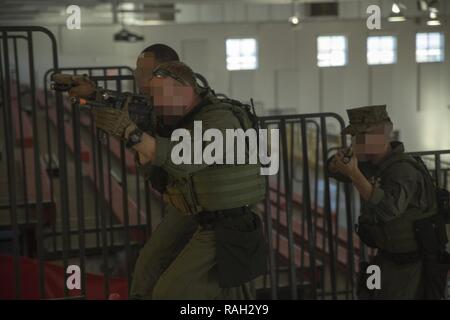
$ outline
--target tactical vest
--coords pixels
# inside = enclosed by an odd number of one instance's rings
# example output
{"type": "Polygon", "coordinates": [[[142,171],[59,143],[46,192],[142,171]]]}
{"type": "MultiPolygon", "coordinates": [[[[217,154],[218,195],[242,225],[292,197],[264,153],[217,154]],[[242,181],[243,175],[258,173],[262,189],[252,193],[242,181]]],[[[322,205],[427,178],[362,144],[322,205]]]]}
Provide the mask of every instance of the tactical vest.
{"type": "MultiPolygon", "coordinates": [[[[205,211],[215,211],[242,207],[248,205],[254,204],[261,200],[265,197],[266,180],[260,173],[260,164],[213,164],[201,170],[186,176],[180,177],[169,177],[169,184],[163,198],[185,214],[193,214],[205,211]]],[[[223,102],[213,96],[208,96],[209,103],[198,110],[195,120],[202,120],[201,113],[205,111],[209,112],[215,110],[222,109],[227,109],[231,111],[229,116],[238,118],[241,127],[244,131],[250,128],[254,128],[254,123],[244,108],[240,105],[223,102]]]]}
{"type": "Polygon", "coordinates": [[[362,241],[368,246],[377,248],[390,253],[410,253],[417,252],[419,249],[414,228],[414,223],[418,220],[434,216],[438,213],[436,200],[435,187],[428,171],[424,165],[416,160],[412,157],[406,154],[400,154],[391,158],[381,165],[376,176],[381,176],[389,167],[398,162],[404,162],[408,163],[421,172],[424,177],[426,187],[428,207],[424,210],[412,207],[408,207],[402,215],[383,224],[378,224],[360,223],[357,232],[362,241]]]}

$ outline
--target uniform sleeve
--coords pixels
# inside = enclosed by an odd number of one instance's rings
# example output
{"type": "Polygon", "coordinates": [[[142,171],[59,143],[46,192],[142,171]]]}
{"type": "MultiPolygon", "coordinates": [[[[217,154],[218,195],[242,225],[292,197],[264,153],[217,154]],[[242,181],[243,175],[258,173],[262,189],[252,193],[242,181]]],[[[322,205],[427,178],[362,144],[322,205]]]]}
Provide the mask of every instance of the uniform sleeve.
{"type": "MultiPolygon", "coordinates": [[[[204,162],[202,157],[202,164],[193,164],[194,154],[194,132],[190,131],[191,141],[191,156],[190,154],[191,164],[185,164],[184,163],[178,164],[174,163],[171,156],[173,148],[181,142],[177,141],[173,141],[169,138],[155,136],[156,142],[156,156],[153,164],[161,167],[167,171],[171,175],[175,177],[183,177],[201,170],[209,166],[209,165],[204,162]]],[[[202,128],[203,132],[208,129],[217,129],[222,133],[223,139],[223,144],[225,147],[225,133],[226,129],[234,129],[240,127],[237,119],[227,110],[215,110],[206,112],[201,119],[195,121],[202,121],[202,128]]],[[[202,152],[210,142],[203,142],[202,152]]],[[[226,150],[224,148],[224,158],[225,160],[225,154],[226,150]]]]}
{"type": "Polygon", "coordinates": [[[385,177],[380,186],[375,186],[371,196],[367,203],[367,208],[377,221],[385,223],[403,214],[408,206],[417,194],[418,188],[423,182],[423,178],[419,172],[409,164],[397,164],[399,165],[394,165],[383,175],[385,177]]]}
{"type": "MultiPolygon", "coordinates": [[[[333,156],[332,156],[327,160],[326,165],[326,169],[325,169],[327,172],[329,177],[333,178],[341,182],[345,182],[350,183],[352,182],[350,178],[347,176],[339,172],[332,172],[328,169],[330,163],[333,158],[333,156]]],[[[359,161],[358,164],[358,166],[361,172],[365,175],[367,170],[367,165],[363,162],[359,161]]]]}

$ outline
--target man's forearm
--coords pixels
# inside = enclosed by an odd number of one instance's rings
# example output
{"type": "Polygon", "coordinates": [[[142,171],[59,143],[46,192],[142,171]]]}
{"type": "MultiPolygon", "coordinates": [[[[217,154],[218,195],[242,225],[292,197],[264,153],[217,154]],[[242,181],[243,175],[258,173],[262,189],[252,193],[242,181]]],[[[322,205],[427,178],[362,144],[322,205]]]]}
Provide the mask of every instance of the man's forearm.
{"type": "Polygon", "coordinates": [[[352,181],[353,184],[360,194],[362,198],[367,202],[370,198],[373,192],[373,186],[359,170],[355,173],[355,174],[350,177],[352,181]]]}
{"type": "MultiPolygon", "coordinates": [[[[152,162],[155,160],[156,156],[156,139],[146,133],[143,133],[141,138],[141,142],[140,142],[133,146],[133,149],[137,151],[139,156],[139,160],[140,164],[144,164],[148,162],[152,162]]],[[[125,136],[128,140],[128,136],[131,131],[132,130],[126,130],[125,136]]]]}

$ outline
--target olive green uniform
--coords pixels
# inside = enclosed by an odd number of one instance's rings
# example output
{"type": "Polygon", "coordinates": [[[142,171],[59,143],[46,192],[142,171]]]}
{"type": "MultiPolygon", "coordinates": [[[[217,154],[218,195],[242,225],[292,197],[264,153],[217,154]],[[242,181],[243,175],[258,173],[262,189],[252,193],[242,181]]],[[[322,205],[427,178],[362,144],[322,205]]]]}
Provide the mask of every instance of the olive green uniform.
{"type": "Polygon", "coordinates": [[[198,227],[198,225],[192,216],[183,214],[170,205],[165,208],[165,213],[164,217],[142,249],[135,266],[130,293],[130,298],[141,299],[151,299],[153,288],[161,275],[184,247],[191,239],[198,227]]]}
{"type": "MultiPolygon", "coordinates": [[[[422,263],[417,254],[409,249],[401,237],[405,234],[394,230],[396,224],[404,226],[409,218],[418,219],[421,215],[426,216],[431,208],[429,197],[430,186],[426,183],[424,175],[408,162],[400,161],[386,167],[385,165],[394,159],[404,155],[404,145],[400,142],[391,142],[391,152],[388,157],[376,166],[366,162],[359,162],[358,166],[367,179],[374,185],[374,190],[369,201],[364,201],[361,197],[361,214],[359,218],[360,236],[365,243],[378,248],[382,247],[370,263],[380,266],[381,276],[381,289],[368,290],[364,283],[360,295],[360,299],[414,299],[421,298],[423,276],[422,263]],[[386,229],[382,229],[385,234],[389,232],[388,237],[377,237],[370,232],[370,226],[389,226],[392,232],[386,229]],[[369,226],[366,231],[362,226],[369,226]]],[[[329,174],[340,181],[350,182],[348,178],[340,174],[329,174]]],[[[411,228],[409,236],[413,237],[413,228],[411,228]]]]}
{"type": "MultiPolygon", "coordinates": [[[[167,206],[165,217],[141,251],[135,267],[130,297],[139,298],[170,299],[251,299],[248,282],[265,269],[263,254],[265,248],[258,217],[249,213],[225,218],[213,228],[198,226],[196,217],[205,212],[214,212],[244,207],[255,203],[265,196],[265,180],[260,174],[260,166],[251,164],[234,165],[228,164],[173,164],[171,157],[172,148],[179,142],[173,142],[168,138],[156,135],[156,159],[153,164],[162,168],[167,174],[167,184],[163,196],[167,206]],[[233,238],[245,239],[233,244],[233,238]],[[236,256],[236,260],[232,261],[224,257],[236,256]],[[246,274],[250,268],[255,271],[246,274]]],[[[221,101],[210,94],[188,114],[182,120],[176,127],[188,129],[193,138],[194,121],[202,121],[202,130],[213,128],[220,130],[225,138],[225,130],[241,128],[245,130],[251,127],[250,120],[242,109],[221,101]]]]}

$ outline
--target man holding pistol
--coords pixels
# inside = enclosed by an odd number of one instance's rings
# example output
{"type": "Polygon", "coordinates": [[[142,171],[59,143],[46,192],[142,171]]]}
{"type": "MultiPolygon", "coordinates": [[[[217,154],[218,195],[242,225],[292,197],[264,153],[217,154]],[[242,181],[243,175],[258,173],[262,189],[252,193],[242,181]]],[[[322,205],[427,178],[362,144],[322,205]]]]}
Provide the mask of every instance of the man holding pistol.
{"type": "MultiPolygon", "coordinates": [[[[436,201],[434,185],[423,163],[405,153],[403,143],[391,140],[393,125],[387,113],[385,105],[347,109],[350,123],[342,133],[352,135],[352,144],[350,149],[339,151],[336,155],[329,159],[328,166],[329,175],[341,181],[351,182],[360,195],[361,213],[358,220],[357,233],[364,244],[378,249],[377,254],[370,263],[379,266],[381,273],[381,288],[369,290],[365,281],[361,281],[359,299],[419,299],[430,298],[429,289],[431,279],[438,282],[437,297],[443,296],[445,282],[442,270],[437,278],[431,269],[437,266],[437,255],[445,246],[446,238],[428,230],[427,226],[436,225],[438,230],[446,227],[441,222],[433,220],[437,215],[436,201]]],[[[360,275],[366,274],[364,267],[360,275]]]]}

